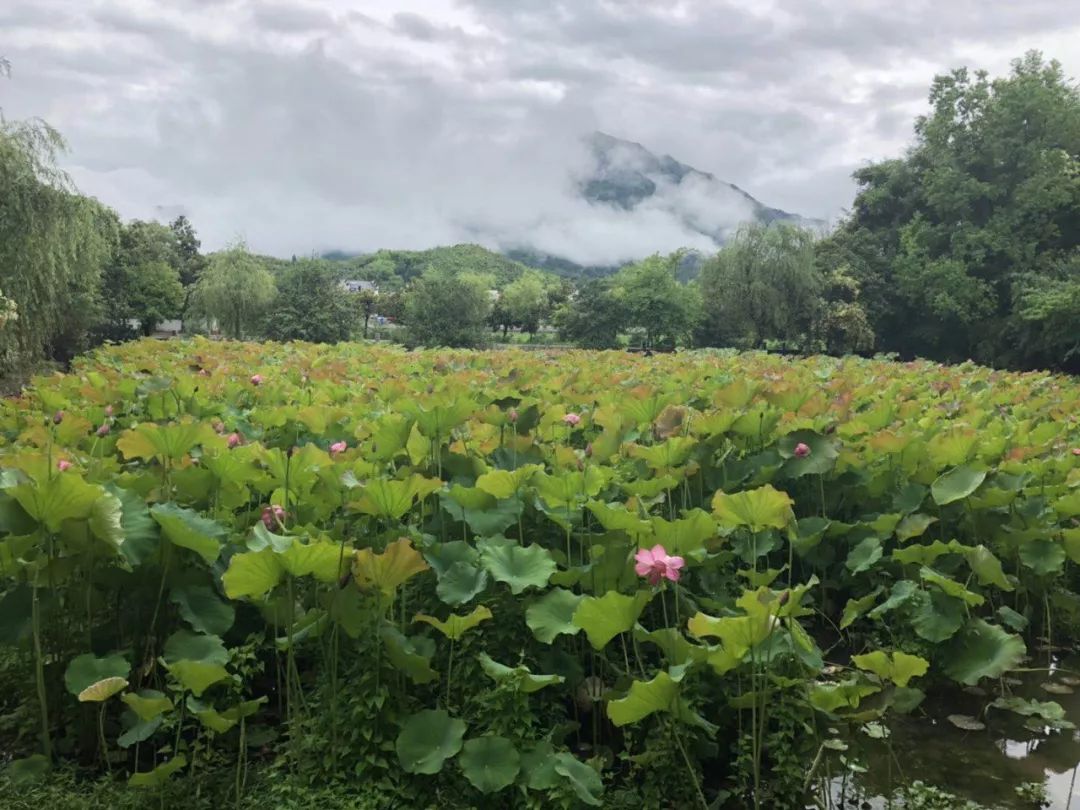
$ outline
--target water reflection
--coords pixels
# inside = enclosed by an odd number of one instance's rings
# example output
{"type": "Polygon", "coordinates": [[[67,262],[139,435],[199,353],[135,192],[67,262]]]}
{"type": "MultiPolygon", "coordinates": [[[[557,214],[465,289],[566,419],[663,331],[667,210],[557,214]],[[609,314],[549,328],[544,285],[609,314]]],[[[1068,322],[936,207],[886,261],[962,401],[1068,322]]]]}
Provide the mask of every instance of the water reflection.
{"type": "MultiPolygon", "coordinates": [[[[1047,735],[1025,728],[1025,718],[997,709],[983,710],[997,695],[972,690],[952,694],[924,706],[911,717],[896,717],[890,724],[891,735],[887,741],[870,740],[857,732],[853,738],[853,750],[868,772],[831,781],[832,808],[883,810],[901,805],[887,800],[901,783],[919,780],[986,807],[1014,810],[1034,810],[1033,802],[1017,794],[1017,788],[1028,783],[1043,784],[1050,810],[1080,810],[1080,780],[1076,777],[1080,758],[1080,733],[1076,730],[1050,731],[1047,735]],[[988,725],[984,731],[963,731],[947,721],[948,715],[959,713],[981,718],[988,725]]],[[[1028,674],[1012,693],[1021,697],[1042,701],[1053,700],[1062,705],[1068,720],[1080,727],[1080,686],[1070,693],[1048,693],[1041,686],[1047,679],[1046,671],[1028,674]]],[[[1080,670],[1080,657],[1065,660],[1051,680],[1058,683],[1080,670]]]]}

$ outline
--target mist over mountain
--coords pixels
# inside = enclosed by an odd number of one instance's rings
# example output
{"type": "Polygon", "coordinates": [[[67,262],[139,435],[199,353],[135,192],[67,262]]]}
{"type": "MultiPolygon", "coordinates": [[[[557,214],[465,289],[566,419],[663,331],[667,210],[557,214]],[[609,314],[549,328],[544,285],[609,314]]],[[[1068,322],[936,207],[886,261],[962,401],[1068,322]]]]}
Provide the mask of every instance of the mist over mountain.
{"type": "Polygon", "coordinates": [[[461,241],[480,244],[524,263],[564,275],[602,275],[652,253],[688,248],[685,276],[694,274],[699,257],[720,247],[742,224],[754,222],[767,224],[782,221],[822,230],[826,223],[768,206],[740,188],[667,155],[657,155],[643,145],[596,131],[578,142],[579,150],[567,151],[564,167],[548,159],[545,165],[564,174],[561,178],[547,177],[548,185],[560,188],[559,195],[537,194],[535,187],[522,190],[525,196],[532,194],[532,205],[523,202],[525,216],[508,218],[488,209],[457,216],[461,241]]]}

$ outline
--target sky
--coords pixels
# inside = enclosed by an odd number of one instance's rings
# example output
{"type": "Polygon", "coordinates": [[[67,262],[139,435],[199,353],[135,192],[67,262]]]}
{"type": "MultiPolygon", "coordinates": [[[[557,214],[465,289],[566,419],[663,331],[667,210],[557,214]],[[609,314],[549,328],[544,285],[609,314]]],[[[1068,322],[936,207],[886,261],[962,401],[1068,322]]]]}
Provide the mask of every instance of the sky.
{"type": "MultiPolygon", "coordinates": [[[[477,241],[499,249],[526,245],[587,264],[604,264],[683,246],[704,247],[671,205],[644,206],[631,214],[585,204],[576,188],[591,166],[582,137],[597,129],[642,144],[739,186],[767,205],[835,223],[854,198],[851,171],[869,162],[903,154],[934,75],[964,65],[1002,75],[1012,60],[1033,47],[1062,62],[1068,75],[1080,77],[1080,0],[451,0],[1,0],[0,54],[11,62],[11,77],[0,81],[0,110],[7,119],[42,117],[62,132],[71,147],[62,163],[82,191],[97,197],[127,218],[189,216],[209,250],[242,239],[256,251],[284,256],[331,250],[364,251],[477,241]]],[[[682,190],[697,217],[728,209],[700,189],[682,190]]]]}

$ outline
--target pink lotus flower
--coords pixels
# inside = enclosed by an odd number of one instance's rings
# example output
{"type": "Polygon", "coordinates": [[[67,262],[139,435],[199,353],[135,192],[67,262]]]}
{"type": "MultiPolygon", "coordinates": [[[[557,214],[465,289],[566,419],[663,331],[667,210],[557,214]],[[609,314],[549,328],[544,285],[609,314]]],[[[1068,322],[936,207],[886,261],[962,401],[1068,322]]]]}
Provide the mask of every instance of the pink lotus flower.
{"type": "Polygon", "coordinates": [[[562,420],[567,426],[571,427],[575,427],[581,422],[581,418],[578,414],[574,413],[567,413],[562,420]]]}
{"type": "Polygon", "coordinates": [[[507,419],[509,423],[513,424],[517,422],[519,417],[518,411],[512,408],[507,414],[507,419]]]}
{"type": "Polygon", "coordinates": [[[811,454],[811,449],[806,443],[799,442],[795,447],[792,454],[797,458],[805,458],[811,454]]]}
{"type": "Polygon", "coordinates": [[[635,556],[635,572],[640,576],[645,577],[650,585],[656,586],[665,578],[673,582],[678,582],[681,575],[681,570],[685,565],[685,561],[682,557],[668,555],[662,545],[658,544],[651,549],[643,549],[638,551],[635,556]]]}
{"type": "Polygon", "coordinates": [[[98,427],[95,434],[99,437],[105,437],[110,431],[110,426],[108,423],[104,423],[98,427]]]}
{"type": "Polygon", "coordinates": [[[234,432],[227,437],[227,444],[230,449],[232,449],[242,444],[242,438],[239,433],[234,432]]]}
{"type": "Polygon", "coordinates": [[[264,507],[262,512],[261,519],[265,527],[271,531],[283,524],[287,514],[283,507],[277,504],[264,507]]]}
{"type": "Polygon", "coordinates": [[[65,415],[63,410],[57,410],[54,415],[52,419],[53,423],[57,425],[61,424],[63,420],[65,415]]]}
{"type": "Polygon", "coordinates": [[[70,461],[62,459],[57,462],[58,471],[63,472],[67,470],[72,466],[70,461]]]}
{"type": "Polygon", "coordinates": [[[261,385],[263,381],[263,377],[259,374],[256,374],[251,376],[250,380],[251,384],[257,386],[261,385]]]}
{"type": "Polygon", "coordinates": [[[347,442],[343,441],[339,441],[330,445],[329,450],[331,457],[346,451],[348,447],[347,442]]]}

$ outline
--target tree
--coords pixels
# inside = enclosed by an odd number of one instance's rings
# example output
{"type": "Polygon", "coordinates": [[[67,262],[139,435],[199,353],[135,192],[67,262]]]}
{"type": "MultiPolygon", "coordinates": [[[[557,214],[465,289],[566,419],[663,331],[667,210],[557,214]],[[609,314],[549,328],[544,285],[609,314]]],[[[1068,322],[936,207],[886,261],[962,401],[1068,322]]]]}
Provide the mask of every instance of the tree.
{"type": "Polygon", "coordinates": [[[332,343],[347,340],[356,320],[356,310],[350,294],[342,288],[337,274],[334,270],[315,260],[300,260],[291,266],[277,282],[277,293],[267,313],[264,334],[272,340],[301,340],[319,343],[332,343]]]}
{"type": "Polygon", "coordinates": [[[501,291],[500,302],[506,311],[512,324],[531,334],[535,334],[539,330],[541,322],[548,314],[548,294],[538,274],[529,273],[512,282],[501,291]]]}
{"type": "Polygon", "coordinates": [[[375,291],[366,289],[354,294],[353,299],[362,321],[362,336],[364,340],[368,339],[370,319],[376,314],[376,309],[379,302],[379,296],[375,291]]]}
{"type": "Polygon", "coordinates": [[[196,285],[191,298],[192,315],[210,327],[214,321],[228,338],[239,339],[257,333],[262,325],[266,310],[274,300],[276,289],[273,277],[260,260],[249,252],[244,244],[240,243],[209,257],[209,263],[196,285]]]}
{"type": "Polygon", "coordinates": [[[696,290],[680,283],[676,277],[683,253],[678,252],[666,257],[657,254],[620,270],[614,278],[615,292],[623,307],[626,319],[625,326],[643,332],[645,345],[650,348],[660,344],[672,346],[689,338],[692,334],[699,316],[700,304],[696,290]]]}
{"type": "MultiPolygon", "coordinates": [[[[907,356],[922,355],[947,361],[971,358],[988,363],[1016,366],[1063,366],[1067,342],[1040,339],[1039,313],[1060,320],[1061,310],[1034,305],[1041,291],[1056,289],[1080,250],[1080,90],[1063,75],[1060,65],[1032,52],[1014,63],[1010,75],[997,80],[963,69],[935,78],[930,91],[931,113],[915,122],[915,142],[904,158],[867,167],[854,174],[860,188],[851,214],[823,249],[835,267],[846,266],[861,288],[862,299],[883,348],[907,356]]],[[[1050,325],[1047,334],[1061,330],[1050,325]]]]}
{"type": "Polygon", "coordinates": [[[184,304],[184,293],[178,268],[179,258],[176,235],[169,227],[157,222],[135,220],[120,228],[118,246],[110,263],[106,266],[102,280],[102,289],[108,329],[106,335],[114,340],[132,336],[129,320],[138,320],[141,333],[150,336],[160,321],[179,316],[184,304]]]}
{"type": "Polygon", "coordinates": [[[180,214],[169,226],[173,233],[177,260],[176,264],[180,281],[184,289],[184,300],[183,309],[186,314],[195,285],[207,265],[207,258],[200,253],[201,243],[197,236],[193,226],[186,216],[180,214]]]}
{"type": "Polygon", "coordinates": [[[811,232],[786,223],[774,223],[770,225],[755,224],[744,226],[728,244],[703,265],[699,279],[703,310],[700,338],[707,345],[761,347],[769,340],[805,346],[808,342],[823,284],[822,275],[815,264],[814,237],[811,232]]]}
{"type": "Polygon", "coordinates": [[[100,280],[103,267],[115,249],[118,223],[115,213],[93,200],[76,194],[67,176],[56,167],[56,157],[66,147],[60,135],[45,123],[0,122],[0,286],[20,315],[0,334],[0,372],[7,373],[28,367],[46,358],[66,360],[90,344],[90,330],[100,317],[100,280]]]}
{"type": "Polygon", "coordinates": [[[585,349],[610,349],[619,347],[619,332],[626,327],[627,314],[623,303],[615,293],[611,279],[597,279],[585,283],[556,313],[555,320],[561,339],[570,341],[585,349]]]}
{"type": "Polygon", "coordinates": [[[456,275],[441,270],[428,270],[407,289],[405,299],[405,319],[410,341],[424,346],[475,347],[484,343],[484,327],[491,305],[487,287],[483,279],[467,273],[456,275]]]}

